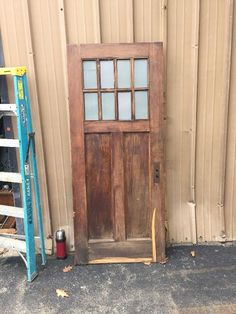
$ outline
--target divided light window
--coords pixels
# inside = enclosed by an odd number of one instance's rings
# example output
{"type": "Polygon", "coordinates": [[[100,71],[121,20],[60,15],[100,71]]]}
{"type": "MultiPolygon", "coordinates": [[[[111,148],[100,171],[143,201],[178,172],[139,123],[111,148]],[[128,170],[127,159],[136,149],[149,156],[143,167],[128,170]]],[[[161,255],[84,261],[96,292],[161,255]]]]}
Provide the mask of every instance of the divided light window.
{"type": "Polygon", "coordinates": [[[131,58],[129,59],[83,60],[83,86],[84,104],[85,120],[89,121],[94,120],[118,120],[122,121],[141,120],[147,120],[149,117],[149,88],[148,65],[148,58],[139,58],[137,59],[131,58]]]}

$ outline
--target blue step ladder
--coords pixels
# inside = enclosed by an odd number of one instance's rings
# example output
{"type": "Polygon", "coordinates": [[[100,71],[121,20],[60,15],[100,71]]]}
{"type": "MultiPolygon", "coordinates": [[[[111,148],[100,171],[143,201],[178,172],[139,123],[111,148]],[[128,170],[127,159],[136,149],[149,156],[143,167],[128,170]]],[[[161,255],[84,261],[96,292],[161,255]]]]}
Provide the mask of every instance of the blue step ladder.
{"type": "Polygon", "coordinates": [[[23,208],[3,205],[0,205],[0,214],[24,219],[24,236],[4,234],[0,234],[0,248],[15,249],[23,259],[26,265],[27,271],[27,277],[30,282],[38,275],[36,261],[36,253],[33,211],[32,180],[34,185],[34,199],[36,207],[37,219],[42,265],[46,265],[46,259],[43,226],[38,177],[35,147],[34,133],[32,127],[32,123],[26,73],[26,67],[16,67],[14,68],[0,68],[0,75],[11,75],[13,79],[15,99],[16,104],[0,104],[0,115],[16,116],[17,122],[18,139],[0,139],[0,147],[15,147],[19,149],[20,169],[20,173],[6,172],[0,172],[0,181],[7,182],[18,183],[22,183],[22,198],[23,208]]]}

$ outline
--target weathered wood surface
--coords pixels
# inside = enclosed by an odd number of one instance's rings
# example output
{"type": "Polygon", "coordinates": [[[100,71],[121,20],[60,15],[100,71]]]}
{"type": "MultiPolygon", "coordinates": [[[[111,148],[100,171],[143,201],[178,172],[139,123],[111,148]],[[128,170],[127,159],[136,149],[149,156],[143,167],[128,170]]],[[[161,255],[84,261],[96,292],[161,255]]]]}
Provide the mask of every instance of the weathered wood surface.
{"type": "MultiPolygon", "coordinates": [[[[163,145],[163,90],[162,77],[163,73],[162,44],[153,44],[85,45],[68,47],[68,59],[70,111],[72,158],[74,205],[75,225],[76,263],[91,263],[109,262],[151,259],[161,262],[165,259],[164,194],[165,180],[163,145]],[[144,57],[149,59],[149,84],[147,88],[149,95],[149,120],[115,121],[84,121],[84,112],[81,59],[118,58],[133,58],[144,57]],[[156,208],[155,220],[152,227],[153,208],[156,208]],[[154,242],[155,249],[151,248],[154,242]],[[153,236],[153,229],[155,234],[155,240],[153,236]]],[[[132,82],[131,87],[132,100],[131,105],[133,119],[134,117],[134,87],[132,82]]],[[[100,98],[99,96],[98,111],[100,120],[102,116],[100,98]]],[[[100,95],[99,82],[99,75],[97,74],[98,87],[97,91],[100,95]]],[[[114,65],[114,76],[117,77],[117,69],[114,65]]],[[[117,85],[113,90],[117,95],[117,85]]],[[[133,67],[130,75],[133,79],[133,67]]],[[[115,104],[117,110],[117,100],[115,104]]]]}
{"type": "Polygon", "coordinates": [[[87,212],[86,191],[85,168],[84,134],[83,123],[84,111],[82,106],[83,102],[82,90],[81,73],[80,50],[78,46],[74,45],[68,45],[68,71],[69,93],[70,124],[71,142],[72,168],[73,174],[72,178],[73,192],[74,228],[75,228],[75,263],[83,264],[88,262],[87,227],[87,212]]]}

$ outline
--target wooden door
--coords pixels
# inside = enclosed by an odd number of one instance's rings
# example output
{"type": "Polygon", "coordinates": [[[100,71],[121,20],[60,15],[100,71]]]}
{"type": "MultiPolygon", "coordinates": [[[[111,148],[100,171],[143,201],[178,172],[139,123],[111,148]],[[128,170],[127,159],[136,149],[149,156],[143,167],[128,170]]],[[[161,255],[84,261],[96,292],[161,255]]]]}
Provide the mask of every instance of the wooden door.
{"type": "Polygon", "coordinates": [[[165,257],[164,197],[163,136],[163,89],[162,76],[163,68],[162,43],[143,43],[141,44],[114,44],[68,45],[68,54],[69,101],[72,157],[74,221],[75,233],[75,262],[81,264],[91,263],[116,262],[162,261],[165,257]]]}

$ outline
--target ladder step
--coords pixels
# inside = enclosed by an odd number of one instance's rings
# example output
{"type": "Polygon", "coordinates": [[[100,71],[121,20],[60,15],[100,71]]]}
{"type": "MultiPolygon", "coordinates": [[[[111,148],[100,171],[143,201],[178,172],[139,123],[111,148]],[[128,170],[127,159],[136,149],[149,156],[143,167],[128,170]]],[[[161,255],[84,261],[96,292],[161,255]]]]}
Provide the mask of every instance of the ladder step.
{"type": "Polygon", "coordinates": [[[26,253],[26,245],[25,241],[17,240],[18,239],[13,239],[6,237],[0,235],[0,248],[14,249],[15,250],[19,251],[23,253],[26,253]]]}
{"type": "Polygon", "coordinates": [[[11,111],[16,112],[16,104],[0,104],[0,111],[11,111]]]}
{"type": "Polygon", "coordinates": [[[4,116],[15,116],[17,115],[16,108],[16,104],[0,104],[0,118],[4,116]]]}
{"type": "Polygon", "coordinates": [[[0,181],[6,182],[21,183],[22,183],[22,177],[20,173],[6,172],[0,172],[0,181]]]}
{"type": "Polygon", "coordinates": [[[19,140],[17,139],[0,139],[0,147],[19,147],[19,140]]]}
{"type": "Polygon", "coordinates": [[[14,217],[20,218],[24,218],[24,209],[20,207],[9,206],[5,205],[0,205],[0,214],[2,215],[14,217]]]}

